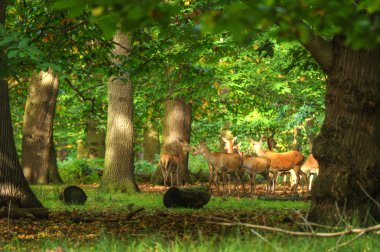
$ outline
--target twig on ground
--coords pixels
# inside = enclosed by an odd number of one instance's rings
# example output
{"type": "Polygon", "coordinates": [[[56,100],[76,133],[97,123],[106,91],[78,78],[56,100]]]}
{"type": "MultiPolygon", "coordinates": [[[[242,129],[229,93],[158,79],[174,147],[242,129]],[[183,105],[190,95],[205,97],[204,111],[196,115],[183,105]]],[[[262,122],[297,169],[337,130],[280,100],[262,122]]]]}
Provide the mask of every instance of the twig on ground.
{"type": "Polygon", "coordinates": [[[256,231],[251,229],[252,234],[253,233],[262,240],[266,243],[272,248],[277,251],[279,251],[279,249],[271,244],[271,243],[260,234],[256,231]]]}
{"type": "Polygon", "coordinates": [[[303,220],[305,224],[310,231],[310,232],[314,233],[314,229],[313,228],[307,220],[299,211],[295,211],[299,217],[303,220]]]}
{"type": "Polygon", "coordinates": [[[273,227],[244,223],[222,222],[210,222],[212,221],[206,223],[221,225],[226,226],[243,226],[245,227],[268,231],[283,233],[291,235],[300,236],[324,237],[334,237],[349,234],[356,234],[364,232],[365,233],[379,231],[380,229],[380,224],[375,225],[367,228],[351,228],[343,230],[343,231],[327,233],[325,232],[308,232],[292,231],[284,229],[273,227]]]}
{"type": "Polygon", "coordinates": [[[338,244],[338,242],[335,247],[329,249],[326,251],[333,251],[338,249],[339,248],[347,245],[358,238],[365,234],[367,232],[360,232],[360,233],[351,239],[343,243],[338,244]]]}
{"type": "Polygon", "coordinates": [[[366,196],[380,208],[380,203],[378,202],[370,195],[369,194],[364,188],[358,180],[357,183],[366,196]]]}
{"type": "Polygon", "coordinates": [[[127,218],[126,216],[126,220],[130,220],[133,216],[140,212],[145,210],[145,208],[141,207],[142,208],[138,208],[128,213],[127,218]]]}

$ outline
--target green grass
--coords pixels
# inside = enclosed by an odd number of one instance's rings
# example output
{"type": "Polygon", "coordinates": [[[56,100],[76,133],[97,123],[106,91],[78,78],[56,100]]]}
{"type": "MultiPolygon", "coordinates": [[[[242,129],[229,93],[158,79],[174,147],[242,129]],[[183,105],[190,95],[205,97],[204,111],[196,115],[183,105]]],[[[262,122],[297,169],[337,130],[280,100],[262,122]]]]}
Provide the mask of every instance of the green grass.
{"type": "Polygon", "coordinates": [[[2,251],[45,251],[49,249],[63,248],[65,252],[84,251],[129,251],[134,252],[153,251],[162,252],[167,251],[204,252],[223,251],[227,252],[246,251],[258,251],[262,252],[283,251],[309,252],[318,251],[344,251],[350,252],[379,251],[380,245],[378,236],[371,234],[355,240],[346,245],[335,250],[336,246],[347,241],[354,236],[347,236],[338,240],[330,238],[291,237],[282,235],[270,236],[261,235],[259,236],[252,233],[251,235],[240,235],[230,236],[223,239],[215,238],[202,238],[196,241],[185,241],[181,240],[167,241],[162,240],[159,236],[146,237],[141,239],[137,239],[131,236],[123,240],[107,236],[102,237],[92,242],[86,243],[71,242],[66,239],[54,241],[46,240],[37,243],[21,243],[15,240],[4,247],[2,251]]]}
{"type": "MultiPolygon", "coordinates": [[[[215,231],[215,235],[205,236],[201,233],[195,237],[183,230],[175,231],[183,233],[177,238],[170,240],[162,236],[160,232],[151,231],[136,234],[132,233],[127,233],[120,236],[113,236],[106,232],[92,240],[77,240],[70,238],[61,238],[57,239],[43,238],[28,241],[20,239],[15,236],[13,240],[5,244],[0,244],[0,250],[5,251],[43,251],[60,247],[66,251],[197,251],[201,252],[224,251],[228,252],[245,251],[287,251],[308,252],[334,250],[336,245],[352,239],[355,235],[349,235],[338,238],[295,237],[276,233],[262,231],[252,232],[246,228],[237,228],[234,232],[222,233],[215,231]]],[[[267,201],[251,198],[229,198],[213,197],[205,207],[199,210],[183,209],[165,209],[162,202],[162,194],[156,193],[123,194],[119,193],[100,193],[96,188],[84,187],[89,200],[82,206],[66,206],[58,200],[60,191],[64,186],[59,186],[32,186],[33,190],[44,206],[57,213],[64,211],[80,211],[92,213],[105,211],[122,212],[127,210],[127,205],[132,203],[145,208],[145,212],[154,214],[156,211],[177,214],[189,214],[196,213],[204,216],[227,213],[231,216],[239,212],[267,214],[267,220],[271,223],[279,223],[280,227],[287,228],[287,224],[275,219],[298,210],[307,211],[310,203],[297,201],[267,201]]],[[[376,234],[367,234],[351,242],[336,251],[376,251],[380,246],[380,240],[376,234]]],[[[294,229],[294,225],[288,227],[294,229]]]]}
{"type": "MultiPolygon", "coordinates": [[[[67,206],[58,200],[60,192],[65,186],[61,185],[50,185],[48,186],[33,186],[32,188],[38,199],[40,199],[45,207],[52,209],[54,211],[68,210],[73,208],[82,210],[91,209],[106,209],[111,207],[116,210],[123,210],[127,205],[132,203],[145,208],[148,210],[168,210],[163,206],[162,199],[162,194],[156,193],[148,193],[128,194],[128,195],[121,193],[103,193],[95,188],[83,188],[89,198],[83,206],[67,206]]],[[[212,197],[209,203],[202,209],[196,211],[229,211],[263,209],[288,210],[296,209],[299,210],[306,210],[309,206],[309,202],[297,201],[268,201],[252,198],[230,198],[212,197]]],[[[169,211],[187,212],[195,211],[191,209],[169,209],[169,211]]]]}

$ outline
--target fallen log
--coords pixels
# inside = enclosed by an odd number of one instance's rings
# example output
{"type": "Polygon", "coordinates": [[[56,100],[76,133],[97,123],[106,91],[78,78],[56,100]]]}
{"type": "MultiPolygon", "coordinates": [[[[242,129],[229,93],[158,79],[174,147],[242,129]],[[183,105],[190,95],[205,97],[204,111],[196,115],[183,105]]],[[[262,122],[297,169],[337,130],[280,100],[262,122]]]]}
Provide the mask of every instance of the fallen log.
{"type": "Polygon", "coordinates": [[[0,218],[8,218],[8,217],[12,219],[25,218],[29,218],[33,219],[38,218],[43,219],[47,219],[49,215],[49,209],[47,208],[15,208],[1,207],[0,210],[0,218]]]}
{"type": "Polygon", "coordinates": [[[59,199],[66,204],[83,204],[85,203],[87,199],[87,195],[85,193],[80,187],[76,186],[69,186],[65,188],[64,189],[61,193],[59,199]]]}
{"type": "Polygon", "coordinates": [[[170,208],[193,208],[197,209],[202,207],[209,202],[211,196],[208,189],[205,187],[180,188],[175,187],[171,187],[166,192],[163,197],[163,203],[165,207],[170,208]]]}

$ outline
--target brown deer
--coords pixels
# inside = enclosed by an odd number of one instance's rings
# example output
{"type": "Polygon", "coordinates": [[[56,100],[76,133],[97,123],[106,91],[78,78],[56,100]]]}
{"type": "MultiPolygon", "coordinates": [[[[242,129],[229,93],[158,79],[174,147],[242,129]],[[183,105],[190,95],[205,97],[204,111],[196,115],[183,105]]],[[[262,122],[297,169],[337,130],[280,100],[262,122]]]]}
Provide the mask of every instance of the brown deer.
{"type": "MultiPolygon", "coordinates": [[[[241,171],[242,163],[242,159],[239,154],[235,153],[211,152],[204,142],[201,142],[195,149],[192,153],[192,155],[203,155],[205,158],[208,164],[210,172],[209,182],[210,190],[213,180],[214,175],[215,177],[215,183],[217,192],[219,192],[219,173],[223,174],[222,175],[223,193],[224,196],[225,192],[226,175],[232,173],[238,176],[241,171]]],[[[229,193],[231,193],[231,186],[229,186],[229,193]]],[[[243,183],[242,185],[243,189],[244,189],[243,183]]],[[[235,187],[237,186],[235,183],[235,187]]]]}
{"type": "Polygon", "coordinates": [[[273,174],[273,181],[272,192],[274,192],[277,178],[279,171],[288,171],[294,169],[296,176],[296,183],[295,190],[297,193],[297,187],[299,182],[300,168],[303,161],[304,157],[300,152],[296,151],[290,151],[282,153],[277,153],[270,151],[265,152],[262,148],[262,141],[257,141],[251,140],[253,147],[254,152],[259,156],[264,156],[268,157],[271,161],[270,170],[273,174]]]}
{"type": "Polygon", "coordinates": [[[242,171],[247,173],[250,179],[250,192],[251,194],[255,192],[256,184],[256,174],[258,173],[263,175],[267,181],[267,193],[269,193],[270,186],[271,184],[270,171],[270,167],[271,161],[268,157],[264,156],[259,157],[251,156],[246,156],[245,153],[239,150],[238,145],[233,148],[236,149],[240,156],[242,157],[243,161],[242,167],[242,171]]]}
{"type": "MultiPolygon", "coordinates": [[[[303,193],[304,191],[304,183],[306,180],[306,190],[307,194],[310,190],[311,192],[312,183],[314,176],[318,176],[319,172],[319,166],[318,161],[314,158],[313,154],[310,154],[306,160],[302,165],[300,169],[301,169],[302,173],[300,173],[301,177],[301,188],[303,193]],[[310,174],[310,180],[308,177],[310,174]]],[[[291,185],[294,186],[296,182],[295,176],[292,173],[291,185]]]]}
{"type": "Polygon", "coordinates": [[[179,172],[181,167],[182,161],[188,151],[189,152],[193,150],[193,149],[187,142],[182,140],[183,139],[179,139],[180,145],[180,150],[178,154],[163,154],[161,155],[159,163],[161,168],[162,173],[164,182],[164,186],[166,187],[166,183],[169,175],[170,173],[170,182],[172,188],[173,186],[173,175],[176,174],[177,186],[179,186],[179,172]]]}

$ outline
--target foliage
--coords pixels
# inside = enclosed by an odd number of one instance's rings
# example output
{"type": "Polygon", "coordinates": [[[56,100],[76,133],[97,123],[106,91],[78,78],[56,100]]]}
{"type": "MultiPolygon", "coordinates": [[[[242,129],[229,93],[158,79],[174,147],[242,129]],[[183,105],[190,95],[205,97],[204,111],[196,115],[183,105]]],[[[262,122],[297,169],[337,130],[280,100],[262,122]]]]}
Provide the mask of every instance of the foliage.
{"type": "Polygon", "coordinates": [[[104,161],[103,159],[78,159],[80,160],[73,159],[75,160],[62,161],[58,163],[59,172],[63,180],[67,184],[73,184],[82,183],[86,184],[90,183],[99,182],[100,180],[103,169],[103,165],[104,161]]]}
{"type": "Polygon", "coordinates": [[[142,172],[153,173],[157,168],[156,163],[157,165],[157,162],[153,162],[153,163],[143,160],[139,160],[135,162],[135,172],[142,172]]]}

